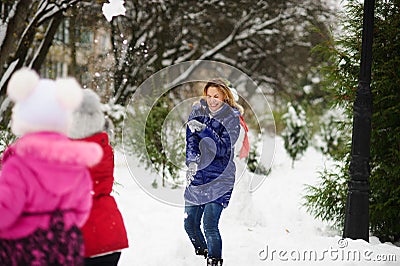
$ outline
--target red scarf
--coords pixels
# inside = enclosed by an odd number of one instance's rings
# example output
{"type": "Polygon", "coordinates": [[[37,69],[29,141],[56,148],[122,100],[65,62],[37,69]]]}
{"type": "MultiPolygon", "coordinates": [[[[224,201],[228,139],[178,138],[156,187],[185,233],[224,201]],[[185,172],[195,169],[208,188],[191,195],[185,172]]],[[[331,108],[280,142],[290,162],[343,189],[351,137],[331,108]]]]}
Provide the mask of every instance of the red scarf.
{"type": "Polygon", "coordinates": [[[239,158],[241,159],[247,157],[249,154],[250,148],[249,139],[248,141],[248,136],[247,131],[248,133],[248,127],[245,121],[244,120],[243,116],[239,116],[240,120],[240,124],[244,129],[245,130],[245,134],[241,149],[239,154],[239,158]]]}

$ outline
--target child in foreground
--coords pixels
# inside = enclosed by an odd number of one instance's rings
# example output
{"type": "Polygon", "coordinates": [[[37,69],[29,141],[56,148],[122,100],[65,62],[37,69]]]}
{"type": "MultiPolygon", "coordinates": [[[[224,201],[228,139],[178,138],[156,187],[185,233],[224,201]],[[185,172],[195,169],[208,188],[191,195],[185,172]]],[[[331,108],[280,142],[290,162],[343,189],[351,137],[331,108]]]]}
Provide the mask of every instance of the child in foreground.
{"type": "Polygon", "coordinates": [[[79,108],[74,112],[72,125],[69,132],[69,137],[89,143],[98,143],[102,148],[103,152],[103,156],[100,162],[89,169],[90,171],[93,183],[93,203],[90,215],[87,221],[82,228],[85,246],[85,266],[116,266],[121,256],[121,250],[128,247],[128,242],[127,235],[122,216],[117,206],[115,199],[111,194],[114,182],[114,153],[109,141],[108,133],[104,132],[105,119],[99,97],[92,89],[85,89],[83,92],[83,100],[79,108]]]}
{"type": "Polygon", "coordinates": [[[71,78],[53,80],[41,78],[32,70],[24,68],[13,73],[8,85],[7,94],[15,104],[12,111],[12,132],[21,137],[5,151],[2,157],[0,179],[0,261],[2,265],[83,265],[84,245],[80,228],[88,218],[92,203],[92,182],[88,168],[98,163],[102,155],[102,150],[98,144],[70,140],[66,135],[70,125],[72,113],[79,105],[82,99],[82,89],[76,81],[71,78]]]}

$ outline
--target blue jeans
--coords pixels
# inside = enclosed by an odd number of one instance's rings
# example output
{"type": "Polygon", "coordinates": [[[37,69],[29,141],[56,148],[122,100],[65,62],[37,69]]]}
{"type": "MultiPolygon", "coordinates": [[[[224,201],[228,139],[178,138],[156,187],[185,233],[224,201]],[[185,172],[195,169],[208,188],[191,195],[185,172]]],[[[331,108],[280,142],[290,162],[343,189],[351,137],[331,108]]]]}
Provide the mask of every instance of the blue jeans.
{"type": "Polygon", "coordinates": [[[222,242],[221,237],[218,226],[220,217],[223,209],[223,205],[216,203],[208,203],[201,205],[186,205],[185,208],[186,217],[184,221],[184,227],[196,251],[208,249],[208,257],[213,258],[222,258],[222,242]],[[202,216],[203,218],[203,226],[205,238],[200,228],[202,216]]]}

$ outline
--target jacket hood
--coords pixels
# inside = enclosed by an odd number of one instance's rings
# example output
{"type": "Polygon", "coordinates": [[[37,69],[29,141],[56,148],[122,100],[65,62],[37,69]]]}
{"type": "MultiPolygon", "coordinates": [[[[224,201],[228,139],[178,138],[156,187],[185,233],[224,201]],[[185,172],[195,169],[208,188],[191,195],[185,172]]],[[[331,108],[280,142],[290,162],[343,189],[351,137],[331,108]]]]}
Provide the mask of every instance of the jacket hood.
{"type": "Polygon", "coordinates": [[[88,172],[87,168],[96,164],[100,161],[103,152],[100,146],[95,143],[91,143],[78,141],[72,141],[62,134],[54,133],[35,133],[26,135],[17,141],[13,148],[16,155],[22,159],[24,163],[34,172],[34,175],[42,186],[47,190],[55,194],[63,194],[76,187],[77,183],[81,182],[86,176],[88,172]]]}
{"type": "Polygon", "coordinates": [[[83,89],[83,100],[80,106],[73,114],[72,124],[71,125],[68,134],[70,138],[79,139],[88,137],[104,130],[105,124],[105,116],[102,109],[102,105],[100,101],[100,97],[91,89],[83,89]]]}

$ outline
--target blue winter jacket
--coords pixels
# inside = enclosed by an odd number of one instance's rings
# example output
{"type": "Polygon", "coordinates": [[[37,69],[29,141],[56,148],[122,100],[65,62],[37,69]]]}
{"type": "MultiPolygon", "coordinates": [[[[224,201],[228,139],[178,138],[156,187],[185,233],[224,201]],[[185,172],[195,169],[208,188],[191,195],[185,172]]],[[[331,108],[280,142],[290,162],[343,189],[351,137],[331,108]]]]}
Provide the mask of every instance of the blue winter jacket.
{"type": "Polygon", "coordinates": [[[188,166],[190,162],[194,162],[198,164],[198,170],[194,177],[194,179],[185,191],[185,200],[190,204],[199,205],[211,202],[215,202],[227,207],[229,202],[235,181],[235,176],[236,168],[233,161],[234,153],[234,145],[239,135],[240,129],[239,112],[235,109],[226,104],[215,114],[211,116],[206,101],[202,99],[199,104],[194,105],[188,121],[195,119],[207,126],[200,132],[192,132],[188,126],[186,130],[186,163],[188,166]]]}

